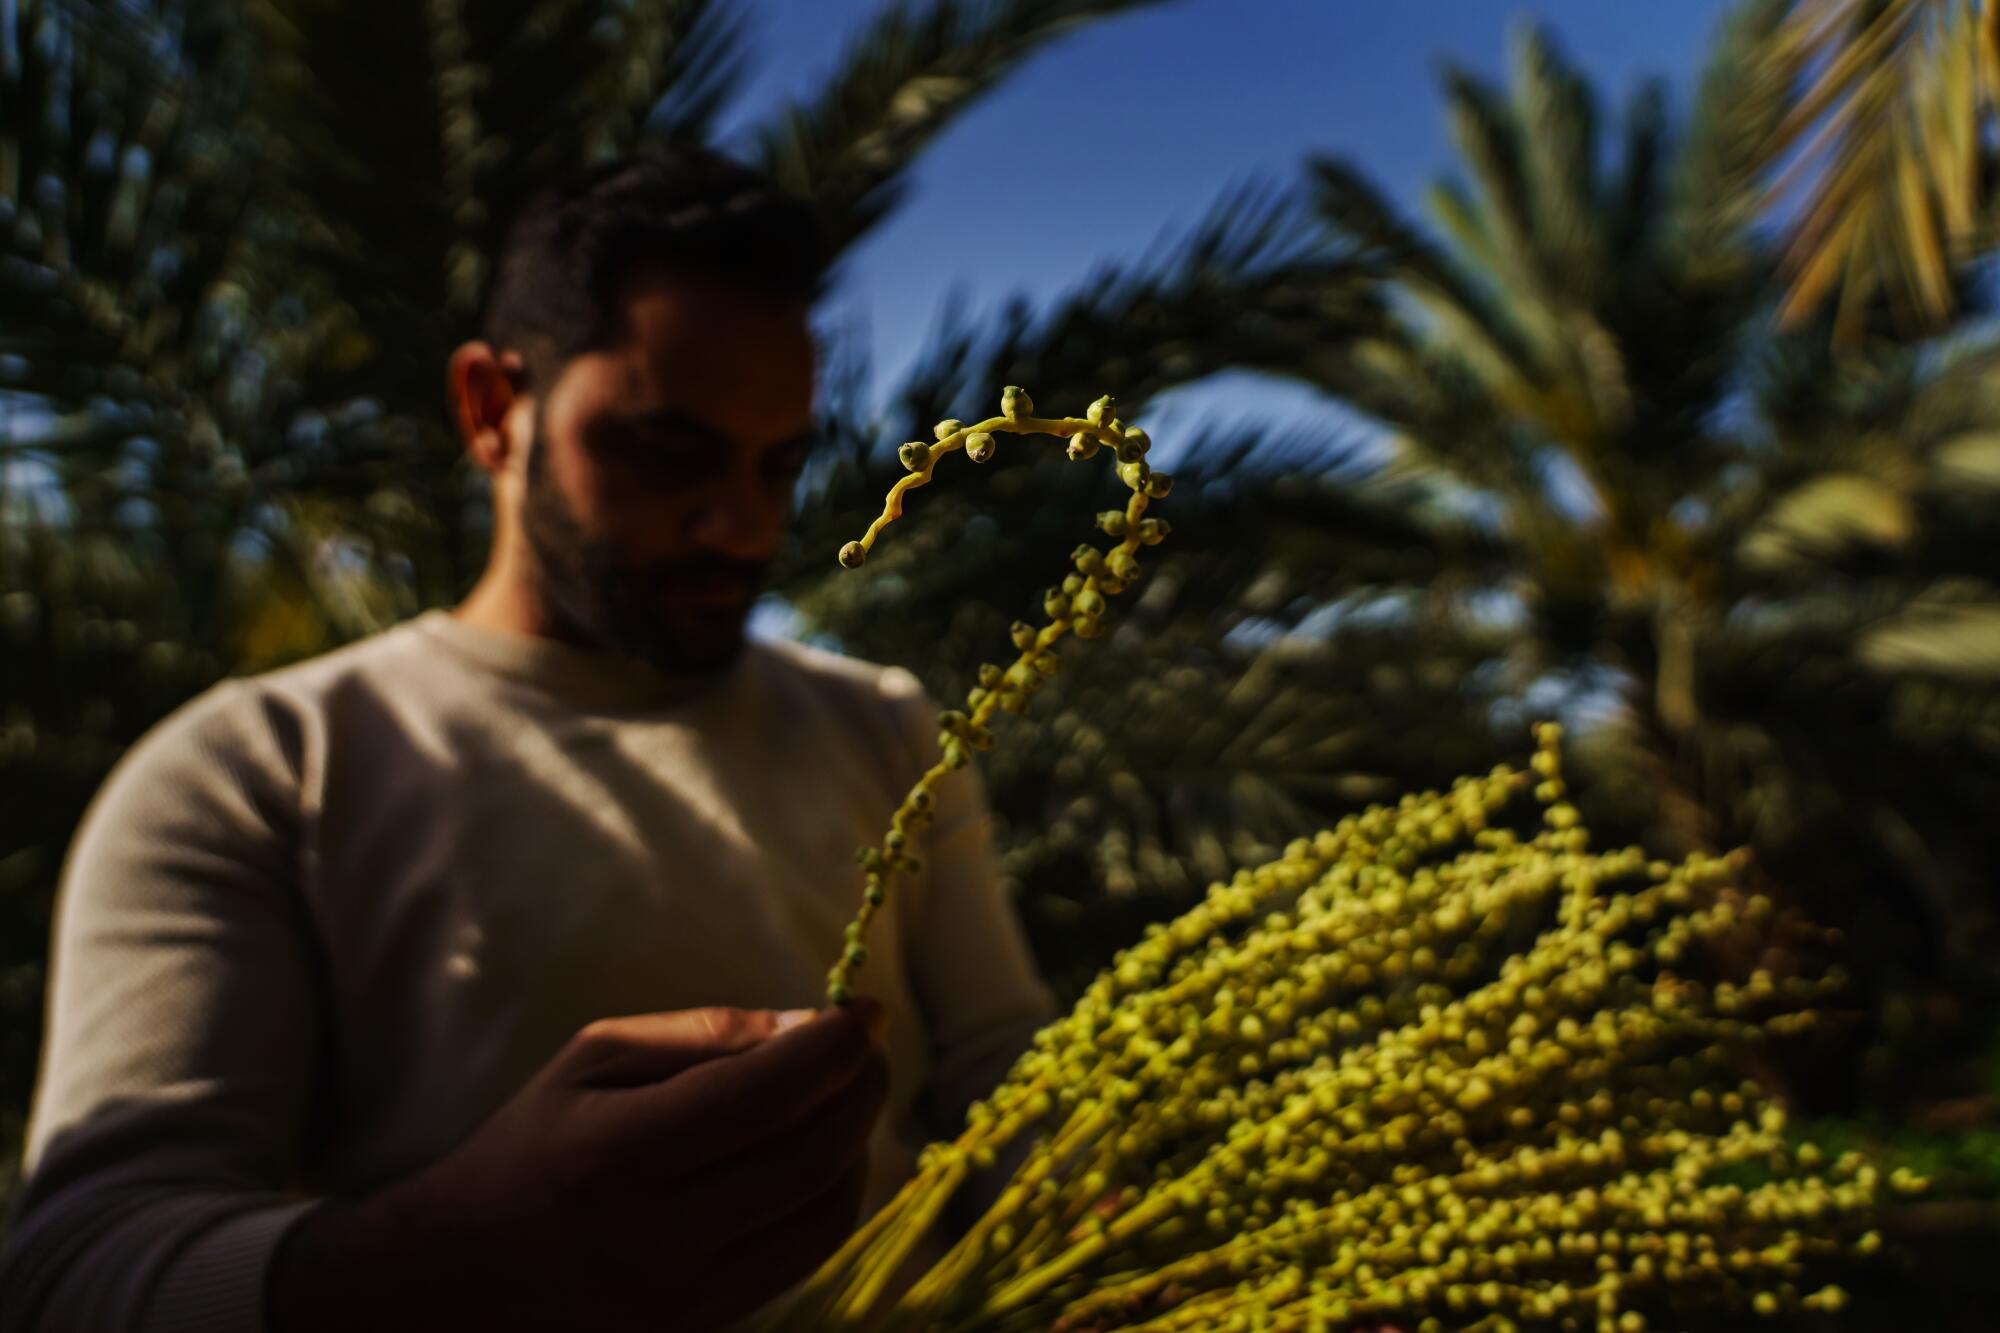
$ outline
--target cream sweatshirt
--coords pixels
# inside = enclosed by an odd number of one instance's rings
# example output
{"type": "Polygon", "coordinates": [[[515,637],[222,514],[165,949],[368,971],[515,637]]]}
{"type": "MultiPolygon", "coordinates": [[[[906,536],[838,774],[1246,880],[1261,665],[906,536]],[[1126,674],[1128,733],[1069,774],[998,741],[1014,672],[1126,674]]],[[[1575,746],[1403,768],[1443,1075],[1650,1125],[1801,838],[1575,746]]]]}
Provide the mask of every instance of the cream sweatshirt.
{"type": "MultiPolygon", "coordinates": [[[[93,800],[64,863],[53,931],[48,1016],[23,1170],[0,1263],[0,1327],[15,1333],[262,1333],[265,1267],[284,1230],[322,1197],[366,1192],[414,1171],[457,1145],[592,1018],[713,1005],[785,1008],[817,1005],[860,895],[854,849],[877,842],[907,787],[937,754],[935,711],[912,676],[799,645],[757,642],[722,676],[686,681],[548,640],[483,629],[437,611],[299,665],[219,684],[172,713],[128,751],[93,800]]],[[[907,1179],[922,1143],[954,1133],[966,1103],[989,1090],[1054,1010],[998,881],[983,793],[969,769],[943,782],[921,874],[902,880],[875,924],[860,987],[886,1006],[891,1095],[873,1141],[865,1217],[907,1179]]]]}

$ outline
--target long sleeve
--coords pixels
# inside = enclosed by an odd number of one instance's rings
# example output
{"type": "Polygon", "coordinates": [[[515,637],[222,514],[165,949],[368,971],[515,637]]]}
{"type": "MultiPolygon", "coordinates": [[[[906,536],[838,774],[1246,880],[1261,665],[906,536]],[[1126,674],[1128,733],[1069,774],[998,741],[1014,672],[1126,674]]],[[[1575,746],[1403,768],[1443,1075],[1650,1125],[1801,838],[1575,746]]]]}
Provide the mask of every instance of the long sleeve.
{"type": "Polygon", "coordinates": [[[298,891],[298,746],[246,686],[228,682],[183,706],[129,750],[95,798],[73,842],[58,889],[45,1039],[20,1188],[0,1266],[0,1327],[22,1333],[261,1333],[266,1262],[285,1229],[315,1202],[291,1191],[321,1030],[317,966],[298,891]]]}

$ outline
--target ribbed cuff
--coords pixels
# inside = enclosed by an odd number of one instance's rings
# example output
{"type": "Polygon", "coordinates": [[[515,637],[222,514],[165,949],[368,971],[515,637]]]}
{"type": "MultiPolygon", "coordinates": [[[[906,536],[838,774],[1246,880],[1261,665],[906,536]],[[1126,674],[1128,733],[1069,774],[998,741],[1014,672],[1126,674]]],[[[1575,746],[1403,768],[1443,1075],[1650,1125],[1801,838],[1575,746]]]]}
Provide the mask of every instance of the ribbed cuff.
{"type": "Polygon", "coordinates": [[[236,1213],[202,1230],[177,1253],[162,1274],[152,1298],[145,1326],[149,1333],[266,1333],[265,1285],[271,1255],[287,1229],[322,1200],[303,1199],[267,1205],[236,1213]]]}

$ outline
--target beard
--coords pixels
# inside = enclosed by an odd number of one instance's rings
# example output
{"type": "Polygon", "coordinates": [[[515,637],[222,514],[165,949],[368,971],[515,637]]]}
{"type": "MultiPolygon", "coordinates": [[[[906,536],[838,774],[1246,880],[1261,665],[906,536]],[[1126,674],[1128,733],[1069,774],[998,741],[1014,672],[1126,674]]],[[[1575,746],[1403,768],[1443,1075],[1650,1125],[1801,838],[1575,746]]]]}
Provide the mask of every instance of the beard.
{"type": "Polygon", "coordinates": [[[767,571],[765,566],[717,556],[696,556],[635,566],[623,562],[609,544],[592,535],[576,516],[547,472],[540,403],[536,404],[522,509],[524,535],[535,557],[537,589],[543,605],[565,636],[639,662],[665,675],[712,674],[729,667],[747,643],[744,629],[750,605],[767,571]],[[686,595],[720,588],[723,598],[686,595]]]}

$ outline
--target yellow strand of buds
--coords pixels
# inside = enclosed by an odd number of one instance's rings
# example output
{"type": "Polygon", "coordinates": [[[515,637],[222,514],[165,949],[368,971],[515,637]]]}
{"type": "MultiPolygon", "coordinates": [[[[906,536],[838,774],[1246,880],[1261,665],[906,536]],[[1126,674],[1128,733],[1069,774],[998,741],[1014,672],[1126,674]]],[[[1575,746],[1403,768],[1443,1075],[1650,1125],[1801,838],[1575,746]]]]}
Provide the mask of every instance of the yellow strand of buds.
{"type": "Polygon", "coordinates": [[[860,568],[884,527],[902,515],[904,494],[931,481],[940,458],[961,448],[977,464],[993,457],[995,434],[1050,435],[1067,440],[1067,457],[1085,462],[1109,445],[1121,479],[1132,493],[1125,506],[1099,515],[1098,526],[1117,542],[1106,550],[1086,542],[1072,553],[1073,572],[1043,595],[1044,624],[1014,623],[1011,636],[1018,655],[1011,665],[984,664],[963,708],[940,713],[940,761],[923,773],[894,813],[882,843],[856,852],[864,874],[862,904],[847,930],[843,952],[828,973],[828,1003],[843,1004],[851,997],[854,975],[867,959],[866,936],[897,874],[921,868],[910,848],[915,833],[931,822],[936,784],[950,771],[966,766],[972,752],[992,745],[990,726],[997,711],[1024,712],[1028,701],[1060,667],[1054,648],[1066,633],[1088,640],[1100,636],[1107,598],[1117,595],[1140,577],[1137,548],[1161,542],[1170,530],[1164,520],[1144,517],[1149,502],[1167,496],[1173,480],[1145,462],[1151,443],[1143,430],[1116,419],[1109,395],[1094,401],[1084,418],[1035,416],[1032,398],[1017,386],[1006,387],[1000,416],[968,426],[954,419],[937,423],[934,444],[915,440],[900,446],[899,458],[910,474],[892,486],[883,510],[860,539],[842,546],[838,560],[845,568],[860,568]]]}

